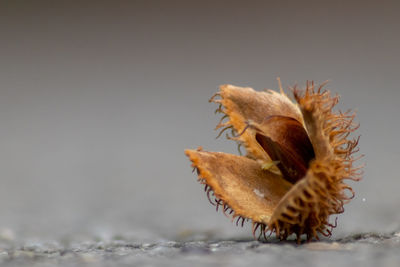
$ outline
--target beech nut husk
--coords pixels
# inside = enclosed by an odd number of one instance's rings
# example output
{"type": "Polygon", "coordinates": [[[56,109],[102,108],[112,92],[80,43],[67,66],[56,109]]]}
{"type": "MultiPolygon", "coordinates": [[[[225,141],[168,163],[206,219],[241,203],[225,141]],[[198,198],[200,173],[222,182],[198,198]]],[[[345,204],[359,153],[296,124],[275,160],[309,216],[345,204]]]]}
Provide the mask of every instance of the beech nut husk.
{"type": "Polygon", "coordinates": [[[216,128],[221,130],[220,134],[228,130],[227,138],[237,141],[239,147],[245,147],[246,155],[236,155],[219,152],[208,152],[201,149],[185,151],[198,175],[199,182],[204,184],[206,193],[211,203],[242,226],[245,221],[252,221],[253,236],[264,237],[273,233],[281,240],[286,239],[294,233],[299,243],[304,234],[307,240],[319,239],[319,235],[330,236],[336,224],[329,221],[330,215],[342,213],[344,204],[348,203],[354,196],[354,191],[344,180],[360,181],[362,174],[362,166],[355,166],[354,162],[360,158],[353,155],[358,152],[359,137],[350,139],[351,134],[360,126],[354,123],[355,113],[350,111],[344,113],[332,111],[340,97],[331,95],[329,90],[322,89],[326,85],[315,86],[313,82],[307,82],[305,89],[291,88],[294,101],[290,99],[281,88],[279,93],[271,90],[261,91],[229,85],[220,85],[220,90],[209,101],[219,105],[216,112],[224,114],[216,128]]]}

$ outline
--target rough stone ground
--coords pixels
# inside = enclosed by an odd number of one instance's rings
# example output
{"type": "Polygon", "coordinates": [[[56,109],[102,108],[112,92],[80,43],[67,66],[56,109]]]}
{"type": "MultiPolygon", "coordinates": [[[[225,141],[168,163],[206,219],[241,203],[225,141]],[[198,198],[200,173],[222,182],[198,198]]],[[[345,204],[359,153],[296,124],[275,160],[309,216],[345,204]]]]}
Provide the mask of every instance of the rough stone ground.
{"type": "Polygon", "coordinates": [[[120,236],[107,241],[101,240],[96,240],[78,243],[59,242],[55,241],[47,242],[31,242],[21,243],[3,238],[0,242],[0,266],[192,266],[322,266],[400,266],[400,231],[389,234],[378,234],[372,233],[356,234],[340,239],[306,243],[298,245],[291,241],[281,242],[275,239],[270,239],[266,242],[251,240],[221,240],[159,241],[151,243],[141,243],[125,239],[120,236]]]}

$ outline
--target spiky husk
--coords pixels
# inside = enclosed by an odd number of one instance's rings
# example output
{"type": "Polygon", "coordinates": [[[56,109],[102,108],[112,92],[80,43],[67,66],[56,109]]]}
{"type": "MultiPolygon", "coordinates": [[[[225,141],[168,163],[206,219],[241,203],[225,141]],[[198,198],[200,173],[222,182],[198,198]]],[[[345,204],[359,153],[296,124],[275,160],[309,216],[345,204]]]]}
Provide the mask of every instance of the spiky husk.
{"type": "Polygon", "coordinates": [[[251,219],[252,221],[267,223],[271,217],[275,207],[292,186],[291,184],[280,176],[271,172],[263,171],[257,161],[241,156],[219,152],[211,152],[199,150],[185,150],[186,154],[192,162],[192,166],[197,172],[199,181],[206,186],[207,195],[211,203],[217,207],[222,206],[225,213],[228,208],[235,212],[231,214],[233,219],[238,216],[251,219]]]}
{"type": "Polygon", "coordinates": [[[335,113],[331,110],[338,102],[338,96],[332,97],[327,90],[322,91],[323,84],[316,91],[313,83],[308,83],[303,95],[294,87],[294,96],[302,112],[306,128],[315,151],[316,157],[310,166],[304,179],[294,185],[277,206],[271,219],[266,228],[267,230],[274,231],[279,238],[285,239],[293,233],[297,235],[299,241],[302,234],[306,234],[308,240],[318,237],[318,233],[326,236],[331,236],[331,229],[335,226],[328,222],[330,215],[342,213],[344,204],[354,197],[354,193],[351,187],[343,181],[349,179],[358,181],[361,177],[361,167],[354,167],[353,162],[358,159],[353,157],[354,153],[358,152],[357,145],[360,138],[348,139],[349,135],[357,129],[358,125],[352,124],[356,113],[335,113]]]}
{"type": "MultiPolygon", "coordinates": [[[[217,111],[225,114],[216,128],[223,128],[220,134],[225,130],[232,129],[232,136],[226,136],[246,146],[247,156],[258,161],[264,161],[270,159],[256,141],[252,132],[242,132],[249,120],[259,123],[268,115],[282,115],[294,118],[303,124],[308,134],[315,151],[315,159],[311,162],[305,177],[291,187],[289,191],[274,205],[273,212],[267,219],[261,219],[257,216],[248,214],[242,210],[238,213],[238,208],[232,205],[236,200],[234,196],[228,197],[214,183],[215,174],[198,172],[200,181],[205,184],[207,194],[210,200],[210,195],[214,195],[212,202],[217,207],[222,206],[224,212],[244,223],[245,219],[252,219],[254,236],[259,229],[259,236],[266,236],[266,232],[275,233],[278,238],[285,239],[292,234],[296,234],[299,242],[304,233],[308,240],[314,238],[318,239],[318,234],[330,236],[332,228],[336,225],[329,222],[329,215],[343,213],[343,205],[349,201],[354,195],[352,188],[343,181],[349,179],[358,181],[361,177],[361,167],[353,167],[355,159],[353,155],[358,151],[357,146],[359,138],[353,139],[348,139],[349,135],[359,127],[353,123],[355,113],[348,112],[344,113],[331,111],[338,101],[338,96],[331,96],[329,91],[322,90],[324,84],[316,88],[313,82],[307,84],[304,94],[296,88],[292,88],[297,105],[292,103],[284,93],[268,92],[257,92],[249,88],[240,88],[229,85],[221,86],[221,91],[217,94],[221,99],[213,97],[210,101],[221,104],[217,111]],[[227,118],[226,122],[222,121],[227,118]]],[[[190,158],[198,170],[202,165],[190,158]]]]}
{"type": "Polygon", "coordinates": [[[302,122],[302,118],[301,113],[298,107],[292,103],[290,99],[282,92],[281,94],[271,90],[260,92],[256,91],[251,88],[244,88],[231,85],[222,85],[219,92],[214,95],[209,101],[220,105],[215,112],[224,114],[219,123],[217,124],[216,129],[220,131],[217,137],[221,136],[224,132],[230,130],[226,135],[227,138],[237,142],[239,152],[241,155],[240,147],[244,145],[248,157],[262,161],[270,161],[268,154],[262,148],[255,139],[254,134],[248,131],[242,132],[248,125],[248,121],[260,124],[268,115],[279,115],[291,117],[302,122]]]}

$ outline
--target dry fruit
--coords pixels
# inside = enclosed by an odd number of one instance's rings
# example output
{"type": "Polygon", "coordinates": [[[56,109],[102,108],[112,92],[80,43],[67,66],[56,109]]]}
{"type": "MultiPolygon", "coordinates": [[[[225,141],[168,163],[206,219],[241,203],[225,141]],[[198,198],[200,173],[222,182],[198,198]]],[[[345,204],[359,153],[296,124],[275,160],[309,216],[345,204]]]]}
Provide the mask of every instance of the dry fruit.
{"type": "Polygon", "coordinates": [[[359,138],[348,138],[360,126],[354,123],[355,113],[350,111],[344,113],[332,111],[340,97],[331,95],[329,90],[324,90],[325,83],[315,87],[314,82],[307,82],[305,89],[291,88],[294,101],[289,98],[281,87],[279,93],[271,90],[259,92],[249,88],[238,87],[231,85],[222,85],[219,91],[209,100],[220,105],[216,111],[224,114],[216,128],[221,130],[220,135],[227,130],[232,131],[226,137],[237,142],[239,147],[244,147],[247,155],[241,156],[219,152],[208,152],[201,149],[185,151],[198,175],[199,181],[205,185],[205,190],[211,203],[242,226],[245,221],[251,221],[253,234],[259,233],[259,237],[274,233],[281,240],[287,239],[290,235],[295,234],[299,243],[304,234],[308,241],[314,238],[319,240],[319,234],[330,237],[332,229],[337,225],[329,221],[330,215],[342,213],[344,204],[348,203],[354,196],[354,191],[344,180],[361,180],[362,166],[353,166],[358,157],[353,156],[358,150],[359,138]]]}

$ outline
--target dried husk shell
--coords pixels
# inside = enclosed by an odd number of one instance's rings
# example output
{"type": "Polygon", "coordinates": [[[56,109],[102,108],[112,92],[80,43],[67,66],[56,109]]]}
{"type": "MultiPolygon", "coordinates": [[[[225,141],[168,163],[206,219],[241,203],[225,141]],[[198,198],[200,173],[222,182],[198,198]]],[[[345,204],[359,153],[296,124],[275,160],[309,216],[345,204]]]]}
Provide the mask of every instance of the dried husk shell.
{"type": "Polygon", "coordinates": [[[224,211],[230,210],[231,215],[252,220],[254,233],[259,228],[264,236],[267,231],[273,232],[282,240],[295,233],[299,242],[302,235],[306,235],[307,239],[318,238],[319,234],[330,235],[333,225],[329,221],[329,216],[343,212],[343,205],[349,201],[354,194],[350,186],[345,183],[346,179],[357,180],[361,179],[361,167],[354,167],[354,154],[357,150],[358,139],[348,139],[349,135],[359,127],[353,124],[355,113],[335,113],[331,111],[338,101],[338,96],[332,97],[327,90],[322,91],[322,86],[315,88],[313,83],[307,83],[304,93],[293,87],[294,97],[297,103],[293,103],[283,92],[279,93],[273,91],[257,92],[250,88],[242,88],[229,85],[220,86],[220,92],[216,94],[220,99],[212,98],[211,101],[221,104],[217,111],[226,114],[228,121],[219,123],[217,128],[233,128],[231,138],[246,146],[247,157],[205,151],[185,150],[198,172],[200,181],[206,185],[207,193],[214,192],[216,206],[222,205],[224,211]],[[268,116],[282,116],[294,119],[303,125],[316,157],[309,161],[304,177],[291,183],[284,179],[285,173],[277,171],[282,175],[276,175],[276,170],[262,170],[261,163],[272,160],[256,139],[257,133],[267,136],[274,136],[276,128],[261,126],[268,116]]]}

